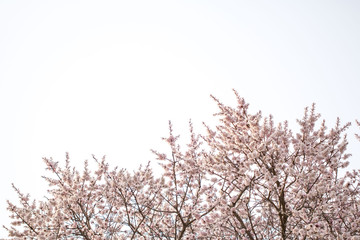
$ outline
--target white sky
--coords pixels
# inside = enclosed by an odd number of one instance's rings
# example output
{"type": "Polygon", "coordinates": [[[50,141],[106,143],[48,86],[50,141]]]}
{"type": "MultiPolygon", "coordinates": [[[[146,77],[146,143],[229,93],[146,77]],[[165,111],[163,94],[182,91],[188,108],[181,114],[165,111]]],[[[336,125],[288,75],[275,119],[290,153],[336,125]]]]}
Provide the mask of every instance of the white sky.
{"type": "MultiPolygon", "coordinates": [[[[84,159],[91,159],[91,153],[101,157],[105,154],[112,166],[133,168],[154,158],[148,149],[163,149],[160,138],[167,135],[167,121],[172,120],[177,133],[186,134],[188,120],[192,118],[196,128],[201,131],[201,121],[211,122],[216,106],[208,94],[213,94],[228,104],[236,104],[231,89],[235,88],[249,103],[253,111],[262,110],[264,114],[273,114],[276,121],[289,120],[293,127],[296,119],[302,116],[304,107],[316,102],[318,111],[332,124],[338,115],[344,122],[360,119],[360,113],[357,108],[360,101],[359,89],[360,67],[360,1],[157,1],[27,1],[1,0],[0,8],[0,225],[9,223],[5,200],[16,197],[11,188],[12,182],[36,198],[43,196],[46,188],[40,176],[44,174],[42,157],[52,157],[63,162],[65,151],[69,152],[74,164],[80,167],[84,159]]],[[[354,153],[350,167],[359,168],[359,144],[354,141],[352,128],[350,134],[350,152],[354,153]]],[[[5,231],[0,229],[0,237],[5,237],[5,231]]]]}

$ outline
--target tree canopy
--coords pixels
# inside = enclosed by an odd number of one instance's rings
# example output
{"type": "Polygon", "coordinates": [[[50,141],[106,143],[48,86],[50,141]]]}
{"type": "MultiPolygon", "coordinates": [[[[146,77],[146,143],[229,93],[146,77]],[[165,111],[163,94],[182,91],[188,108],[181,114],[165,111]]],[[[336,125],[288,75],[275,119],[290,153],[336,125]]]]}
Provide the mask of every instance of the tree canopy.
{"type": "Polygon", "coordinates": [[[253,114],[249,113],[247,103],[234,90],[237,101],[237,107],[226,106],[213,96],[220,110],[215,115],[220,118],[216,128],[211,128],[204,124],[208,134],[196,134],[190,121],[190,139],[187,145],[181,146],[178,141],[179,136],[174,135],[171,123],[169,136],[164,139],[169,148],[169,154],[152,150],[163,170],[162,176],[155,176],[149,164],[132,172],[125,169],[111,168],[104,158],[100,160],[94,157],[97,167],[94,172],[90,170],[86,161],[83,170],[72,168],[68,154],[64,166],[50,158],[44,158],[47,170],[51,171],[53,177],[43,177],[49,183],[48,196],[42,200],[30,200],[29,196],[13,186],[19,197],[19,204],[8,202],[8,210],[13,221],[7,228],[10,237],[14,239],[187,239],[247,239],[251,240],[290,239],[298,240],[313,239],[339,239],[360,240],[360,184],[359,170],[348,171],[339,175],[339,170],[347,167],[349,154],[345,151],[348,144],[345,133],[351,123],[341,125],[339,119],[333,128],[328,128],[315,111],[315,104],[310,108],[306,108],[303,117],[297,121],[300,127],[299,132],[293,133],[286,122],[275,124],[272,117],[262,117],[261,112],[253,114]]]}

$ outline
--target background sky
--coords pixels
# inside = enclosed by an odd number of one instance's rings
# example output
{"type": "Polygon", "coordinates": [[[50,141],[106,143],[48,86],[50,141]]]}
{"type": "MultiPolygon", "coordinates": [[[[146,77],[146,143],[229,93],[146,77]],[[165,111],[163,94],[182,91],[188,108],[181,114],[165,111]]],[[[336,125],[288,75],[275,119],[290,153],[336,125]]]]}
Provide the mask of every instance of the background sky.
{"type": "MultiPolygon", "coordinates": [[[[168,135],[168,119],[173,121],[175,132],[186,136],[189,118],[193,119],[195,130],[202,131],[201,121],[213,123],[217,105],[208,97],[211,93],[227,104],[235,105],[236,101],[231,89],[235,89],[249,102],[252,113],[261,110],[266,115],[273,114],[276,121],[290,120],[290,126],[296,128],[296,119],[302,117],[304,107],[316,102],[318,110],[331,126],[339,116],[343,123],[360,119],[359,103],[360,69],[360,1],[210,1],[89,1],[32,1],[0,0],[0,225],[9,225],[8,214],[6,210],[6,199],[14,200],[16,196],[11,187],[11,182],[34,198],[41,198],[46,193],[46,186],[40,176],[44,174],[43,157],[52,157],[59,161],[65,160],[65,152],[69,152],[74,165],[79,166],[93,154],[100,158],[105,154],[110,165],[132,169],[153,159],[150,149],[163,149],[161,138],[168,135]]],[[[354,141],[353,133],[358,130],[353,126],[349,132],[351,159],[350,168],[360,168],[360,143],[354,141]]],[[[0,238],[5,236],[5,231],[0,229],[0,238]]]]}

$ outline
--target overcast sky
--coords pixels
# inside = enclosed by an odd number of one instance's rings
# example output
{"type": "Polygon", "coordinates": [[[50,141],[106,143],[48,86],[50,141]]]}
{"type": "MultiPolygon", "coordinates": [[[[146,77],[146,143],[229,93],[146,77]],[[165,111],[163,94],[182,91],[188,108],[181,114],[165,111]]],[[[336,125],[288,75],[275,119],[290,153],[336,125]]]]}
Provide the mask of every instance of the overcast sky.
{"type": "MultiPolygon", "coordinates": [[[[149,149],[163,149],[161,137],[167,136],[168,120],[172,120],[177,133],[186,135],[188,119],[192,118],[196,129],[201,130],[201,121],[212,123],[216,105],[208,95],[213,94],[228,104],[236,104],[231,88],[236,89],[250,104],[251,111],[263,110],[264,115],[273,114],[276,121],[289,120],[292,127],[296,126],[295,119],[302,117],[304,107],[316,101],[318,110],[331,126],[338,116],[345,122],[360,118],[358,106],[360,102],[360,1],[168,1],[29,1],[1,0],[0,5],[0,183],[0,225],[9,223],[5,199],[16,199],[10,184],[15,183],[19,188],[37,198],[41,198],[47,189],[40,176],[44,174],[43,157],[52,157],[59,161],[64,161],[65,152],[69,152],[74,165],[80,166],[85,159],[91,159],[91,154],[101,157],[106,154],[111,165],[132,169],[154,158],[149,149]]],[[[351,160],[350,168],[360,168],[360,156],[359,145],[353,138],[355,127],[349,133],[351,160]]],[[[5,231],[0,229],[0,237],[5,237],[5,231]]]]}

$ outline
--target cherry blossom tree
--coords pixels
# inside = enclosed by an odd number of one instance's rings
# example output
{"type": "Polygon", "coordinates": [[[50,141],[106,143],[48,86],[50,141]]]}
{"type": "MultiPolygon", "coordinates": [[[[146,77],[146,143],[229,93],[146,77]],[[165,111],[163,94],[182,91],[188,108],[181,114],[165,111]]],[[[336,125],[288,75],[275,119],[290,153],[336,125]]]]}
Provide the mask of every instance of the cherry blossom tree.
{"type": "Polygon", "coordinates": [[[231,232],[234,239],[360,239],[359,171],[348,172],[343,178],[339,174],[339,169],[344,168],[348,165],[347,159],[350,155],[345,153],[347,144],[346,135],[342,136],[350,124],[340,125],[339,118],[334,128],[328,130],[324,121],[318,123],[320,115],[315,113],[315,105],[310,109],[306,108],[304,116],[299,122],[300,132],[294,135],[288,128],[287,122],[281,123],[275,127],[272,116],[262,119],[261,113],[248,114],[248,104],[235,92],[238,102],[237,108],[233,108],[224,105],[214,98],[219,107],[220,123],[215,130],[208,129],[208,136],[204,137],[211,149],[205,158],[204,169],[217,178],[224,202],[218,207],[222,209],[223,222],[227,223],[224,230],[231,232]]]}
{"type": "Polygon", "coordinates": [[[11,239],[246,239],[254,240],[287,239],[346,239],[353,240],[360,239],[360,171],[349,171],[342,174],[338,171],[347,167],[350,154],[346,153],[347,141],[345,133],[350,124],[341,125],[339,119],[333,128],[328,129],[324,121],[319,122],[320,115],[315,112],[315,106],[306,109],[303,118],[297,121],[300,127],[299,133],[293,134],[286,121],[275,126],[272,116],[263,118],[260,112],[253,114],[249,113],[247,104],[234,90],[237,101],[237,107],[226,106],[213,97],[219,108],[219,123],[214,129],[204,124],[207,131],[205,135],[196,134],[190,121],[190,140],[186,146],[181,146],[170,122],[170,135],[164,139],[169,148],[168,154],[152,150],[163,170],[162,176],[156,176],[152,171],[150,163],[132,172],[117,168],[111,169],[104,158],[99,160],[94,157],[94,161],[97,165],[95,171],[91,171],[86,161],[82,172],[70,166],[70,157],[66,155],[65,166],[62,167],[52,159],[43,158],[47,168],[53,177],[43,177],[49,184],[48,195],[41,201],[33,200],[14,186],[19,198],[19,205],[8,202],[8,209],[14,222],[6,228],[11,239]]]}

